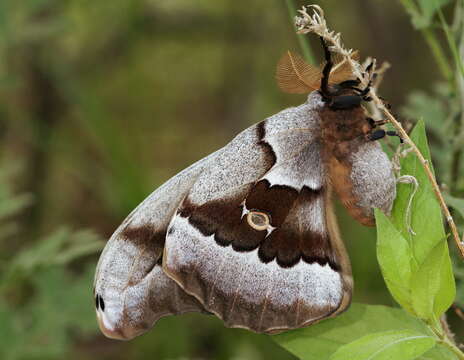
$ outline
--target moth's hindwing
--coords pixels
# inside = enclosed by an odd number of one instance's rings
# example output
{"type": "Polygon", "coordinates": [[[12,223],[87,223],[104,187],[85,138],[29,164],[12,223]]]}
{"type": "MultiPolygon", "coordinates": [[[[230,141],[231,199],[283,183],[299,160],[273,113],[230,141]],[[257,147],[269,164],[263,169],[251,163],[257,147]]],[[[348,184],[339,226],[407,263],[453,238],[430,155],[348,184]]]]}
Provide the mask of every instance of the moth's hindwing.
{"type": "Polygon", "coordinates": [[[389,214],[396,196],[396,179],[394,175],[391,162],[379,143],[375,141],[368,141],[359,137],[344,143],[339,143],[341,147],[349,144],[350,150],[347,156],[337,158],[336,154],[331,154],[326,161],[331,185],[341,201],[351,216],[362,224],[368,226],[375,226],[374,208],[381,209],[384,213],[389,214]]]}
{"type": "Polygon", "coordinates": [[[330,208],[330,191],[321,157],[320,128],[318,111],[323,104],[318,93],[314,92],[310,96],[307,103],[295,108],[288,109],[243,132],[219,153],[213,162],[205,167],[181,203],[179,208],[169,224],[163,258],[163,270],[188,293],[194,295],[206,309],[224,320],[227,326],[247,328],[257,332],[273,333],[308,325],[341,312],[349,305],[352,289],[351,270],[344,246],[339,238],[337,227],[330,208]]]}
{"type": "Polygon", "coordinates": [[[200,303],[193,297],[187,294],[163,272],[161,265],[167,227],[178,206],[205,166],[216,154],[198,162],[171,179],[153,193],[129,215],[109,240],[100,258],[95,275],[94,289],[98,322],[103,333],[108,337],[120,339],[130,339],[149,330],[158,319],[166,315],[183,313],[193,311],[205,311],[200,303]]]}
{"type": "MultiPolygon", "coordinates": [[[[361,144],[350,156],[348,160],[351,166],[352,193],[357,201],[358,206],[361,210],[362,214],[353,213],[353,210],[347,207],[353,217],[359,220],[363,218],[371,219],[371,222],[359,221],[365,225],[369,225],[373,226],[375,224],[374,211],[375,208],[381,209],[385,214],[390,214],[396,194],[396,180],[391,162],[386,154],[383,150],[380,143],[376,141],[372,141],[361,144]]],[[[340,194],[345,189],[343,188],[338,191],[340,194]]]]}

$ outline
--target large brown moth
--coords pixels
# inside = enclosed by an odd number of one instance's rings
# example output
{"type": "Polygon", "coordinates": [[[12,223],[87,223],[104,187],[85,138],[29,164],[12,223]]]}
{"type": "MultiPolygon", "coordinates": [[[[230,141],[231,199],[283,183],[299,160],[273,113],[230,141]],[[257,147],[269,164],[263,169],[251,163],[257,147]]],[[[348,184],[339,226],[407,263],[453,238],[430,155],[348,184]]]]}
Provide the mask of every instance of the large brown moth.
{"type": "Polygon", "coordinates": [[[98,322],[103,333],[110,338],[130,339],[147,331],[163,316],[194,311],[212,313],[222,319],[226,326],[244,328],[263,333],[274,333],[309,325],[344,311],[350,304],[353,284],[349,260],[338,230],[331,203],[332,194],[336,193],[350,214],[364,225],[374,225],[373,209],[378,208],[389,214],[395,194],[395,180],[390,162],[377,140],[385,135],[385,131],[376,129],[377,123],[368,117],[361,103],[370,89],[357,89],[358,84],[344,62],[332,62],[330,51],[324,44],[326,63],[322,69],[305,64],[302,59],[289,53],[279,63],[277,77],[280,87],[287,92],[310,92],[307,101],[299,106],[286,109],[243,131],[226,146],[194,164],[169,180],[155,191],[130,214],[110,238],[98,263],[94,286],[98,322]]]}

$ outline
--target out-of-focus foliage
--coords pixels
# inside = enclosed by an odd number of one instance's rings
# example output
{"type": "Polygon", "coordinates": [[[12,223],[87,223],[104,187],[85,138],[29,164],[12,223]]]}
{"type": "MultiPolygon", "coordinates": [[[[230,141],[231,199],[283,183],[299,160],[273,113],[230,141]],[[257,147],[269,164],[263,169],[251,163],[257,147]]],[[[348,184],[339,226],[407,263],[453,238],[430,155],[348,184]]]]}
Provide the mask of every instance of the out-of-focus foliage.
{"type": "MultiPolygon", "coordinates": [[[[0,4],[0,212],[2,226],[0,230],[0,357],[7,359],[221,359],[295,359],[269,338],[238,329],[225,329],[215,317],[194,314],[162,319],[151,332],[128,343],[107,340],[100,335],[93,317],[92,275],[102,243],[94,233],[106,238],[135,206],[156,187],[181,169],[223,145],[242,129],[286,107],[303,102],[305,97],[281,94],[274,83],[275,64],[286,49],[299,50],[284,1],[272,2],[261,0],[246,3],[230,0],[124,0],[102,1],[76,0],[2,0],[0,4]],[[18,164],[23,166],[16,172],[10,173],[18,164]]],[[[343,2],[319,1],[330,21],[341,32],[349,46],[394,64],[384,80],[381,92],[398,111],[412,89],[421,89],[423,97],[415,107],[422,111],[408,114],[413,119],[424,117],[431,132],[433,157],[438,157],[446,147],[448,136],[440,119],[448,119],[450,108],[445,99],[451,90],[442,91],[435,84],[441,73],[420,34],[414,31],[400,2],[351,0],[343,2]],[[437,115],[427,119],[432,102],[437,115]]],[[[382,281],[375,255],[375,231],[359,226],[341,211],[340,218],[344,238],[348,245],[356,284],[355,300],[363,303],[393,304],[382,281]]],[[[448,177],[446,160],[435,160],[437,172],[448,177]]],[[[310,39],[313,52],[320,55],[318,39],[310,39]]],[[[450,194],[461,199],[463,194],[458,191],[450,194]]],[[[307,2],[297,1],[298,8],[307,2]]]]}
{"type": "Polygon", "coordinates": [[[75,336],[81,336],[94,333],[94,315],[91,308],[83,309],[81,305],[90,302],[84,289],[90,288],[94,267],[88,264],[81,268],[79,274],[73,274],[72,270],[65,267],[76,259],[94,253],[102,247],[102,242],[90,231],[78,231],[73,233],[64,227],[34,242],[15,243],[20,235],[17,222],[10,219],[19,214],[35,199],[27,194],[15,195],[11,185],[12,178],[19,175],[17,171],[11,171],[12,167],[3,163],[0,167],[0,187],[1,201],[0,222],[2,226],[0,230],[0,239],[3,251],[0,257],[1,261],[0,266],[0,334],[2,341],[0,352],[1,359],[59,358],[65,355],[75,336]],[[13,247],[15,255],[13,256],[7,247],[13,247]]]}
{"type": "Polygon", "coordinates": [[[436,14],[437,10],[451,1],[451,0],[411,0],[400,0],[408,12],[411,16],[412,22],[417,29],[423,29],[431,26],[433,19],[436,14]]]}
{"type": "MultiPolygon", "coordinates": [[[[462,70],[464,65],[463,57],[464,53],[464,22],[463,18],[464,4],[460,1],[439,1],[435,2],[419,1],[419,8],[424,5],[432,10],[432,16],[418,16],[413,0],[400,0],[411,15],[413,23],[421,30],[441,71],[445,81],[434,83],[434,88],[430,90],[415,90],[411,92],[401,114],[408,119],[423,119],[429,131],[431,142],[431,150],[436,168],[436,174],[445,192],[445,198],[449,207],[453,210],[453,215],[462,234],[464,230],[464,103],[464,74],[462,70]],[[453,4],[450,26],[439,7],[448,3],[453,4]],[[441,42],[437,41],[438,28],[447,36],[441,42]],[[433,18],[437,19],[437,12],[439,20],[432,21],[433,18]]],[[[462,259],[453,250],[455,275],[457,280],[457,305],[464,307],[464,267],[462,259]]]]}

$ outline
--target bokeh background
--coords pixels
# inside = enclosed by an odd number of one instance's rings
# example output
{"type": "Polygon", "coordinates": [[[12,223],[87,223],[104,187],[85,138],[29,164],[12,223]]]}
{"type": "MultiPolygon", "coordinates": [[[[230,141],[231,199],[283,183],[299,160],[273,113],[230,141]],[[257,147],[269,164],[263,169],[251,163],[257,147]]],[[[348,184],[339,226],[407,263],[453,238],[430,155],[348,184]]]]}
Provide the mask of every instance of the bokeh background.
{"type": "MultiPolygon", "coordinates": [[[[152,331],[130,342],[120,342],[104,338],[97,329],[92,291],[93,276],[98,256],[106,240],[131,210],[159,185],[185,167],[222,146],[241,130],[286,107],[303,103],[305,96],[281,94],[274,81],[275,64],[287,49],[301,51],[290,20],[287,1],[185,0],[121,0],[101,1],[79,0],[0,0],[0,359],[11,359],[186,359],[295,359],[292,355],[277,346],[270,337],[236,329],[227,329],[213,316],[193,314],[161,319],[152,331]]],[[[436,83],[444,80],[422,32],[415,30],[401,1],[348,0],[344,1],[317,1],[325,10],[330,25],[342,33],[346,45],[360,50],[361,56],[371,55],[392,64],[380,91],[406,123],[422,112],[432,127],[443,127],[439,122],[444,103],[435,97],[434,109],[425,111],[422,105],[431,103],[427,93],[448,94],[436,83]]],[[[349,249],[355,280],[355,302],[393,305],[380,274],[375,255],[375,230],[358,225],[340,209],[339,213],[343,237],[349,249]]],[[[309,42],[316,58],[322,59],[318,39],[311,38],[309,42]]],[[[459,333],[461,323],[451,315],[452,324],[459,333]]],[[[438,147],[447,143],[436,136],[433,140],[438,147]]],[[[453,8],[444,8],[445,14],[453,14],[453,8]]],[[[297,8],[306,3],[295,1],[297,8]]],[[[444,43],[442,34],[435,39],[444,43]]]]}

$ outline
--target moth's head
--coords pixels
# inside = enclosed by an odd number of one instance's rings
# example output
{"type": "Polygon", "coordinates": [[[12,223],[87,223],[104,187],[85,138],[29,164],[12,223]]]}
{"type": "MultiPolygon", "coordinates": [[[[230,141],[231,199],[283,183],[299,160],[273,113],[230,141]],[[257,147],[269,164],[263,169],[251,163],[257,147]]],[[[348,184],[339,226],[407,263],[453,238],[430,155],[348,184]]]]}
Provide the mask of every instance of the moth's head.
{"type": "Polygon", "coordinates": [[[330,84],[329,87],[330,93],[334,96],[359,96],[359,91],[353,89],[357,88],[360,84],[359,80],[348,79],[348,80],[343,81],[338,83],[330,84]]]}
{"type": "Polygon", "coordinates": [[[149,330],[152,326],[154,321],[149,299],[151,295],[150,285],[159,255],[153,247],[152,242],[146,241],[147,235],[142,229],[129,230],[125,227],[116,231],[108,242],[100,257],[96,272],[94,286],[94,300],[98,324],[104,335],[114,339],[129,340],[149,330]]]}

